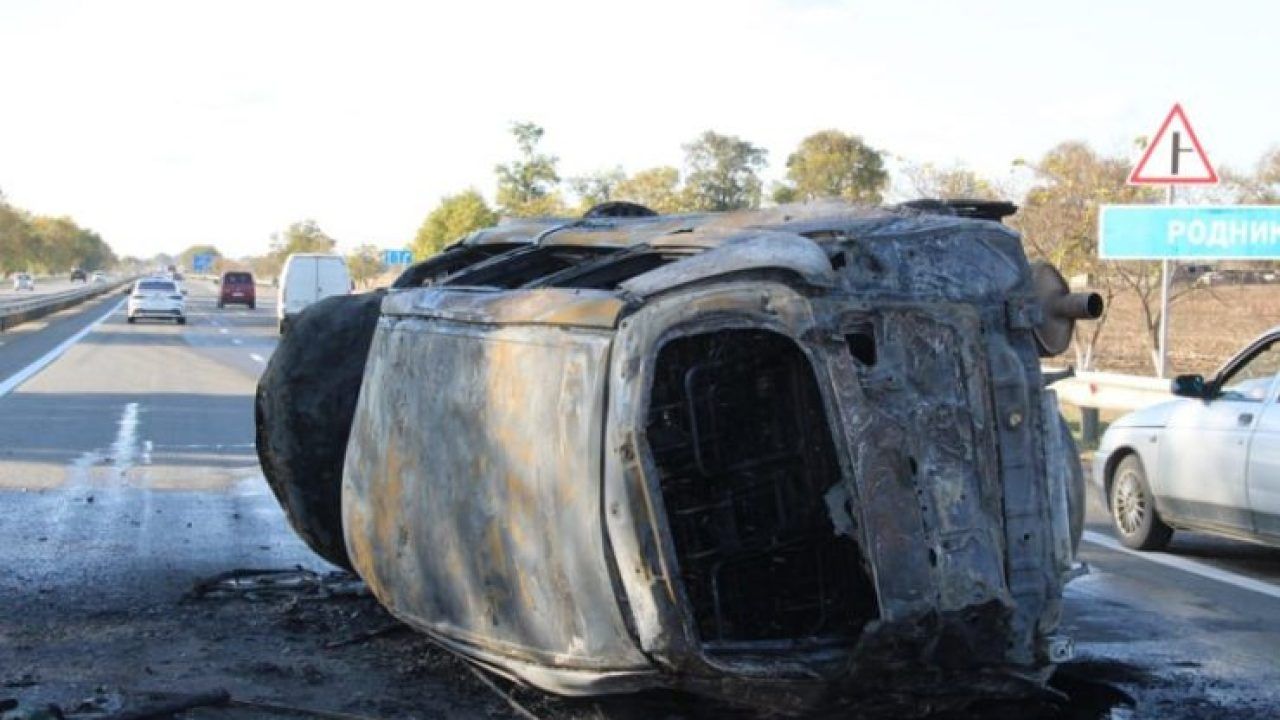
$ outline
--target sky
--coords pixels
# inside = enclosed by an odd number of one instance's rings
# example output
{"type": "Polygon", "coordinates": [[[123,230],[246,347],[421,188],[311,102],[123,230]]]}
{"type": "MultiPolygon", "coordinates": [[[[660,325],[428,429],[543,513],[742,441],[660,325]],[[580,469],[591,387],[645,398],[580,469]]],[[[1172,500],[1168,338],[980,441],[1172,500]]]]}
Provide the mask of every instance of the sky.
{"type": "Polygon", "coordinates": [[[12,204],[42,214],[67,215],[100,233],[119,255],[149,256],[210,242],[232,257],[265,252],[271,235],[297,220],[312,218],[343,247],[404,247],[440,197],[474,186],[493,199],[494,165],[515,157],[510,123],[529,120],[546,128],[543,149],[559,157],[562,177],[621,166],[628,171],[682,163],[682,146],[707,128],[741,137],[769,150],[768,180],[784,176],[786,155],[808,134],[829,127],[857,134],[874,147],[910,162],[965,166],[1000,180],[1018,159],[1034,160],[1062,140],[1085,140],[1104,153],[1136,156],[1134,138],[1153,134],[1174,101],[1182,103],[1212,163],[1246,169],[1280,141],[1279,2],[1176,0],[1118,2],[739,0],[442,2],[132,1],[0,0],[0,188],[12,204]]]}

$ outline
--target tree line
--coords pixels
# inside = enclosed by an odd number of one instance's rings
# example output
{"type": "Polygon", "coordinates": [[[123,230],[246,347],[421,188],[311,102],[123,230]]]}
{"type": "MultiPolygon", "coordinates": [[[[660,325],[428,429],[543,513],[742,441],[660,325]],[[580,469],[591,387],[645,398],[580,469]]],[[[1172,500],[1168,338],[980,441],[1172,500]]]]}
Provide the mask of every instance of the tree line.
{"type": "Polygon", "coordinates": [[[11,205],[0,192],[0,273],[7,275],[22,271],[40,274],[60,274],[77,267],[87,270],[107,269],[116,265],[117,259],[113,251],[96,232],[80,226],[70,218],[37,215],[11,205]]]}
{"type": "MultiPolygon", "coordinates": [[[[256,277],[264,280],[278,277],[288,256],[295,253],[333,253],[338,241],[322,230],[316,221],[307,219],[290,224],[283,232],[272,234],[268,254],[238,260],[225,257],[214,245],[199,244],[188,247],[176,256],[175,262],[185,268],[193,268],[196,255],[206,254],[213,256],[212,273],[219,274],[227,270],[251,270],[256,277]]],[[[381,259],[381,249],[366,243],[345,257],[352,280],[360,286],[365,286],[384,271],[381,259]]]]}
{"type": "MultiPolygon", "coordinates": [[[[510,127],[517,151],[514,160],[495,166],[496,206],[491,208],[477,188],[469,188],[442,198],[427,215],[410,245],[417,259],[426,258],[474,230],[496,224],[501,217],[578,215],[598,203],[613,200],[634,201],[663,213],[730,210],[759,207],[766,197],[775,204],[835,197],[859,204],[879,205],[892,190],[899,200],[926,197],[944,199],[1009,199],[1020,206],[1008,223],[1022,234],[1029,256],[1053,263],[1068,276],[1082,276],[1110,302],[1122,294],[1132,294],[1139,302],[1153,365],[1159,322],[1160,263],[1147,261],[1100,261],[1097,256],[1097,217],[1100,204],[1161,203],[1164,193],[1152,188],[1126,185],[1131,157],[1101,153],[1079,140],[1060,143],[1036,160],[1015,160],[1007,178],[989,178],[964,167],[914,163],[872,147],[856,134],[830,129],[809,134],[785,160],[785,179],[766,189],[760,175],[767,166],[767,151],[739,137],[706,131],[684,146],[684,167],[658,166],[627,174],[620,166],[583,176],[563,178],[558,171],[559,159],[538,149],[546,131],[527,121],[510,127]]],[[[1252,167],[1245,170],[1219,168],[1223,181],[1218,187],[1198,190],[1186,197],[1189,202],[1280,204],[1280,150],[1268,150],[1252,167]]],[[[1076,364],[1079,369],[1093,368],[1096,343],[1107,320],[1105,316],[1076,334],[1076,364]]],[[[1194,284],[1182,284],[1171,291],[1175,303],[1198,289],[1194,284]]],[[[1134,141],[1144,149],[1145,137],[1134,141]]]]}
{"type": "Polygon", "coordinates": [[[889,181],[883,154],[865,143],[859,136],[835,130],[819,131],[804,139],[786,161],[786,179],[765,190],[760,174],[767,166],[767,150],[741,138],[707,130],[683,146],[684,167],[658,166],[627,175],[620,166],[577,177],[561,177],[558,158],[539,149],[546,130],[534,123],[522,122],[511,125],[517,157],[496,167],[496,207],[491,208],[477,189],[469,188],[443,198],[428,215],[410,245],[418,259],[429,256],[473,230],[496,223],[501,216],[516,217],[579,215],[598,203],[621,200],[640,203],[660,213],[733,210],[758,207],[766,195],[776,203],[835,197],[858,203],[879,204],[889,181]]]}

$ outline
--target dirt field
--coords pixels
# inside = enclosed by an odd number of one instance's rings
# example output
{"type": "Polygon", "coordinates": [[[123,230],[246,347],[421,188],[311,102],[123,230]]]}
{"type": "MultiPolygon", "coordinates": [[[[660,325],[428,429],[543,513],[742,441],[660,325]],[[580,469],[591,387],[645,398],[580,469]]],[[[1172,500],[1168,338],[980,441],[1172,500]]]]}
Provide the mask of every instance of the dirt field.
{"type": "MultiPolygon", "coordinates": [[[[1266,330],[1280,324],[1280,284],[1221,286],[1194,291],[1174,304],[1170,316],[1169,338],[1170,352],[1170,373],[1210,373],[1247,342],[1266,330]]],[[[1096,370],[1148,375],[1153,374],[1139,300],[1131,293],[1116,297],[1098,342],[1096,370]]],[[[1087,323],[1082,323],[1078,332],[1088,332],[1087,323]]],[[[1069,352],[1063,359],[1073,363],[1069,352]]]]}

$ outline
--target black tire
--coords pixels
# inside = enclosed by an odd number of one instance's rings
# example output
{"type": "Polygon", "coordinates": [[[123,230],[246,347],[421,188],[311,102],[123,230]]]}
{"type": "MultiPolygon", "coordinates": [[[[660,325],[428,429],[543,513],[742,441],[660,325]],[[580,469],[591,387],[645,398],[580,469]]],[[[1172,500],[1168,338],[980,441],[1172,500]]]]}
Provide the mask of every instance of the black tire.
{"type": "Polygon", "coordinates": [[[248,306],[249,309],[252,310],[256,309],[256,304],[254,303],[249,303],[248,306]]]}
{"type": "Polygon", "coordinates": [[[1130,454],[1121,460],[1115,470],[1109,486],[1108,504],[1114,531],[1122,543],[1131,549],[1147,551],[1160,550],[1167,546],[1174,532],[1159,516],[1151,489],[1142,464],[1137,455],[1130,454]]]}
{"type": "Polygon", "coordinates": [[[318,555],[337,565],[351,569],[342,528],[341,487],[347,440],[351,429],[366,360],[377,323],[384,292],[329,297],[288,320],[288,326],[258,384],[255,407],[257,453],[266,478],[296,532],[318,555]]]}
{"type": "Polygon", "coordinates": [[[187,321],[185,317],[178,317],[175,322],[179,325],[185,325],[187,321]]]}
{"type": "Polygon", "coordinates": [[[217,308],[219,309],[223,309],[225,304],[221,300],[217,302],[217,308]]]}
{"type": "Polygon", "coordinates": [[[136,323],[136,318],[132,316],[127,316],[127,323],[132,324],[136,323]]]}

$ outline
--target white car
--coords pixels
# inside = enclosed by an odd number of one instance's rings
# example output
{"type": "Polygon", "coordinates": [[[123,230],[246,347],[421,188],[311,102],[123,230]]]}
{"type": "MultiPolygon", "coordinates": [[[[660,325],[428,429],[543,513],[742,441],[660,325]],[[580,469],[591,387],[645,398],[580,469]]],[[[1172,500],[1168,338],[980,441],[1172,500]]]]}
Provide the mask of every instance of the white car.
{"type": "Polygon", "coordinates": [[[95,271],[91,277],[91,281],[96,284],[106,283],[106,274],[100,271],[95,271]]]}
{"type": "Polygon", "coordinates": [[[306,253],[298,253],[288,256],[282,269],[277,301],[277,317],[280,334],[284,334],[295,317],[310,305],[331,296],[349,294],[353,288],[345,259],[338,255],[306,253]]]}
{"type": "Polygon", "coordinates": [[[144,278],[135,283],[127,302],[127,321],[132,324],[139,318],[150,318],[173,319],[178,324],[186,324],[185,297],[179,286],[172,280],[165,278],[144,278]]]}
{"type": "Polygon", "coordinates": [[[23,290],[34,291],[35,285],[33,277],[29,273],[21,272],[13,275],[13,290],[18,291],[23,290]]]}
{"type": "Polygon", "coordinates": [[[1110,425],[1094,458],[1093,483],[1106,501],[1116,535],[1126,546],[1136,549],[1157,550],[1166,545],[1175,529],[1203,531],[1280,547],[1280,381],[1280,330],[1279,326],[1260,336],[1207,380],[1199,375],[1180,375],[1172,381],[1172,393],[1179,398],[1129,413],[1110,425]]]}

